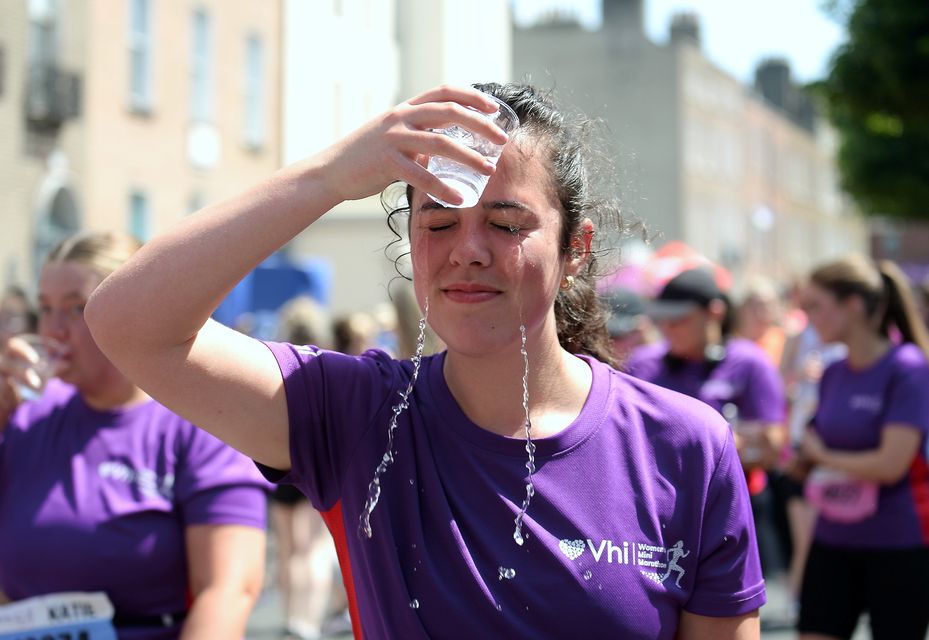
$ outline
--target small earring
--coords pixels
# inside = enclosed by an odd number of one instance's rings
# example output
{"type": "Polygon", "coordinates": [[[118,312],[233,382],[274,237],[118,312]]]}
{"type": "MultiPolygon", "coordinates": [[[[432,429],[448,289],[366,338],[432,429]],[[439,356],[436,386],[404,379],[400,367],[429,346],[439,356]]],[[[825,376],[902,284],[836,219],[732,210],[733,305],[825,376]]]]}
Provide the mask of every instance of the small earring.
{"type": "Polygon", "coordinates": [[[563,278],[560,284],[560,289],[564,291],[568,291],[572,289],[574,285],[575,280],[574,276],[567,275],[563,277],[563,278]]]}

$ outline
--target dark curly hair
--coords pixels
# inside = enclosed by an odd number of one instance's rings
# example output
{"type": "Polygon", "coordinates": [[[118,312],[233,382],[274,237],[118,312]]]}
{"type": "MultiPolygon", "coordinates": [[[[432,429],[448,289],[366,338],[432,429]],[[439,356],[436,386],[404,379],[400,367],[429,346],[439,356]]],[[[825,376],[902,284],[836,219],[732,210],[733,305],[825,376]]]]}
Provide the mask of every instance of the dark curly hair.
{"type": "MultiPolygon", "coordinates": [[[[581,232],[581,224],[586,217],[594,222],[595,231],[585,265],[575,278],[573,287],[568,290],[559,290],[554,306],[559,342],[570,353],[584,353],[616,367],[617,362],[606,326],[609,311],[601,301],[596,291],[596,280],[602,274],[600,263],[611,253],[618,254],[619,241],[626,230],[618,203],[614,198],[597,196],[597,188],[604,179],[608,182],[612,171],[605,155],[596,152],[590,140],[600,122],[579,117],[570,120],[555,104],[550,94],[541,92],[531,85],[486,83],[472,85],[477,89],[493,96],[508,104],[517,113],[520,123],[517,136],[530,137],[542,143],[541,149],[546,153],[557,198],[561,205],[562,221],[560,249],[563,256],[572,250],[572,242],[581,232]]],[[[388,226],[396,237],[387,250],[403,241],[406,225],[397,217],[409,216],[412,188],[402,183],[396,183],[381,194],[381,202],[388,214],[388,226]]],[[[398,264],[404,254],[395,257],[394,262],[397,273],[406,278],[398,264]]]]}

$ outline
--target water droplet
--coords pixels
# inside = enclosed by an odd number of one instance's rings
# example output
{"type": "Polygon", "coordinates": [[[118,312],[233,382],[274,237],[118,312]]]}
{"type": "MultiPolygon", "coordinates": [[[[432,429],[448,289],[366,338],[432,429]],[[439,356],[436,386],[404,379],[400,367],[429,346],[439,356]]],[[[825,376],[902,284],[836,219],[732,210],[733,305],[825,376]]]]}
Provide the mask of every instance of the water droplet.
{"type": "Polygon", "coordinates": [[[592,571],[588,570],[584,572],[583,576],[585,580],[585,581],[589,581],[592,577],[592,571]]]}
{"type": "Polygon", "coordinates": [[[410,480],[409,478],[409,483],[412,487],[414,484],[414,482],[412,478],[410,480]]]}
{"type": "Polygon", "coordinates": [[[601,590],[603,589],[602,584],[598,584],[598,589],[601,590]]]}
{"type": "Polygon", "coordinates": [[[408,400],[418,376],[424,343],[425,328],[428,316],[429,302],[427,297],[424,305],[423,316],[420,320],[416,351],[411,360],[413,364],[413,372],[405,390],[400,393],[401,401],[392,407],[392,414],[387,430],[388,440],[386,450],[381,461],[376,468],[373,479],[369,485],[366,503],[359,517],[359,535],[371,539],[373,532],[370,521],[371,517],[380,497],[380,478],[394,461],[394,437],[397,426],[397,420],[402,411],[408,408],[408,400]]]}
{"type": "Polygon", "coordinates": [[[515,570],[511,568],[506,568],[501,565],[498,569],[499,575],[498,580],[510,579],[514,578],[516,574],[515,570]]]}
{"type": "Polygon", "coordinates": [[[418,609],[420,605],[419,601],[417,599],[413,599],[409,604],[410,608],[413,609],[418,609]]]}
{"type": "Polygon", "coordinates": [[[496,606],[496,610],[498,611],[502,611],[502,608],[500,604],[497,604],[496,606]]]}
{"type": "Polygon", "coordinates": [[[663,529],[667,527],[666,526],[665,524],[662,524],[662,527],[663,529]]]}

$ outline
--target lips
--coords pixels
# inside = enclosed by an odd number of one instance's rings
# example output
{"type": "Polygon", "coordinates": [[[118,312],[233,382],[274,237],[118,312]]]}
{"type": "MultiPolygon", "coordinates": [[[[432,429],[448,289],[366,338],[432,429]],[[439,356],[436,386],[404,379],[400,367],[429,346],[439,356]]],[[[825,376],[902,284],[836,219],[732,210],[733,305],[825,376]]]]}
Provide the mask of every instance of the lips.
{"type": "Polygon", "coordinates": [[[440,288],[446,297],[454,302],[467,303],[478,303],[490,300],[500,295],[500,290],[490,286],[477,283],[456,283],[440,288]]]}

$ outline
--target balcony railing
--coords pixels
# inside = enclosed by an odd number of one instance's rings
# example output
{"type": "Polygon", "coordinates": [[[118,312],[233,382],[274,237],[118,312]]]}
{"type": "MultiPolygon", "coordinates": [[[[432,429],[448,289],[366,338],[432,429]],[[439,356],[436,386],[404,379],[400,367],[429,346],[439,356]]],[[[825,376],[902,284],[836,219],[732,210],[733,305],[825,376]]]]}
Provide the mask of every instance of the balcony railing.
{"type": "Polygon", "coordinates": [[[56,129],[68,119],[77,117],[80,112],[80,78],[77,74],[65,71],[53,64],[37,64],[29,68],[25,99],[25,117],[28,123],[37,129],[56,129]]]}

